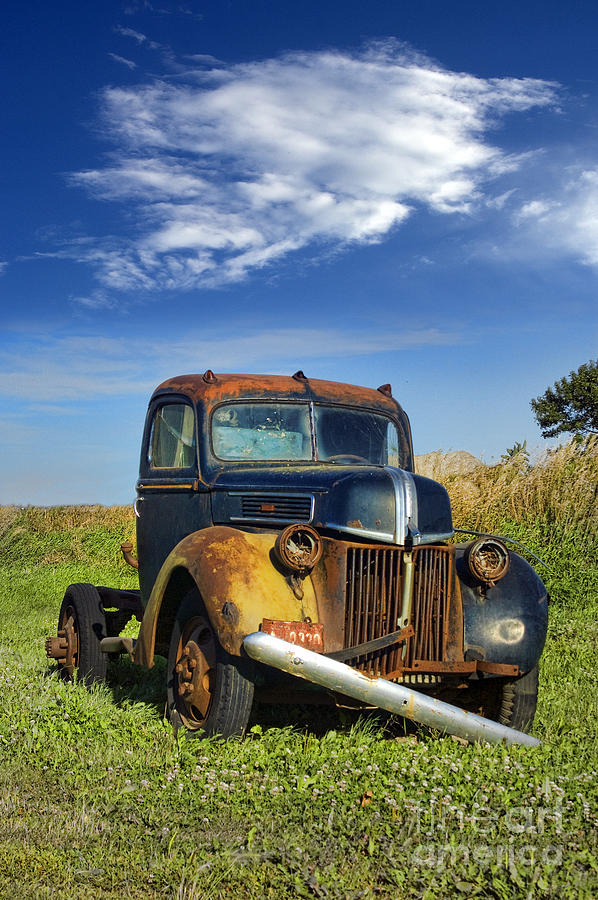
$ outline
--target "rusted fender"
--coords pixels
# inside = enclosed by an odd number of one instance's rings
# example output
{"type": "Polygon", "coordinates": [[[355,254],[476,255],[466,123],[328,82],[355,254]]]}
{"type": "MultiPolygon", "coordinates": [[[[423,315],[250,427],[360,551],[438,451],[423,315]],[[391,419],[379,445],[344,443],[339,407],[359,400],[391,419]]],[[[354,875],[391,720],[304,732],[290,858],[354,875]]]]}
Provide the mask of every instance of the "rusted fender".
{"type": "Polygon", "coordinates": [[[164,596],[170,581],[176,571],[182,569],[188,572],[198,588],[211,623],[224,649],[234,655],[240,655],[243,641],[247,634],[258,630],[263,618],[300,621],[308,617],[315,622],[320,621],[311,577],[302,580],[303,598],[299,600],[294,592],[290,579],[276,569],[271,559],[276,534],[248,533],[225,526],[213,526],[195,532],[182,540],[167,557],[159,573],[143,616],[134,657],[136,663],[148,667],[153,665],[156,628],[164,596]]]}

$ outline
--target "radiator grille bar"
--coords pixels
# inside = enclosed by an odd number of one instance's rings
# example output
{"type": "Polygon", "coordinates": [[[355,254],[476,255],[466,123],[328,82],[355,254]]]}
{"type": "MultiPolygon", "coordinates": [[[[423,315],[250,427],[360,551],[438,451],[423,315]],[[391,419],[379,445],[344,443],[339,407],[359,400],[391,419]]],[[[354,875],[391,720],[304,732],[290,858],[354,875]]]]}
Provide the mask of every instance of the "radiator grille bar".
{"type": "MultiPolygon", "coordinates": [[[[404,671],[425,670],[425,662],[445,660],[447,639],[448,615],[452,575],[452,552],[450,547],[419,547],[414,550],[414,591],[411,623],[415,634],[404,644],[381,649],[357,658],[351,663],[368,674],[385,676],[404,671]]],[[[348,548],[345,617],[345,646],[350,647],[378,638],[398,629],[402,595],[402,548],[364,547],[348,548]]]]}
{"type": "MultiPolygon", "coordinates": [[[[360,548],[349,548],[347,563],[347,582],[345,632],[345,646],[349,647],[372,640],[397,630],[401,604],[401,570],[402,560],[401,551],[396,548],[360,548]]],[[[383,674],[391,671],[402,651],[402,647],[396,646],[376,651],[357,658],[353,664],[365,671],[383,674]]]]}
{"type": "Polygon", "coordinates": [[[415,556],[415,577],[413,607],[413,616],[414,636],[408,648],[407,661],[409,667],[420,668],[419,663],[425,661],[441,661],[446,659],[446,652],[448,621],[448,605],[450,600],[452,555],[449,547],[419,548],[415,556]]]}

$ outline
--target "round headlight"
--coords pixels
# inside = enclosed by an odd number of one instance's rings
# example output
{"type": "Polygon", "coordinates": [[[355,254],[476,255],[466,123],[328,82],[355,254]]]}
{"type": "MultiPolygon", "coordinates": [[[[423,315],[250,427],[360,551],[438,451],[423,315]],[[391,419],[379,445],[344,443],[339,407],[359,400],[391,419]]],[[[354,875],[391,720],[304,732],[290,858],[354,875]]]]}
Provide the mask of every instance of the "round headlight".
{"type": "Polygon", "coordinates": [[[491,586],[503,577],[508,570],[510,561],[508,549],[503,542],[493,537],[484,537],[470,543],[466,556],[467,565],[473,577],[485,584],[491,586]]]}
{"type": "Polygon", "coordinates": [[[320,558],[322,553],[322,541],[317,531],[309,525],[299,524],[293,524],[286,527],[276,538],[275,549],[280,562],[287,568],[294,572],[305,572],[313,568],[320,558]]]}

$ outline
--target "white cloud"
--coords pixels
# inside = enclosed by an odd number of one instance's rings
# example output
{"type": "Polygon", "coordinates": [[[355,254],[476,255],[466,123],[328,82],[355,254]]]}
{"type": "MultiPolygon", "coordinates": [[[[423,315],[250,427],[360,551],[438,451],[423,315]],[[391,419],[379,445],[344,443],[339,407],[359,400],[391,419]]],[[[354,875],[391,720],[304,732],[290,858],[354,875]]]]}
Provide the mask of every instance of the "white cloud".
{"type": "Polygon", "coordinates": [[[524,202],[514,214],[515,225],[529,232],[537,246],[544,245],[552,255],[568,256],[590,266],[598,266],[598,168],[568,170],[565,185],[548,198],[541,197],[524,202]]]}
{"type": "Polygon", "coordinates": [[[203,20],[203,14],[195,12],[187,6],[178,2],[170,9],[164,6],[156,6],[147,0],[142,0],[142,2],[135,2],[128,4],[123,8],[126,15],[135,15],[139,13],[150,13],[160,16],[180,15],[193,18],[199,20],[203,20]]]}
{"type": "Polygon", "coordinates": [[[137,64],[134,62],[128,59],[111,52],[109,52],[108,55],[117,62],[126,66],[131,70],[137,68],[137,64]]]}
{"type": "Polygon", "coordinates": [[[516,214],[516,221],[521,222],[530,219],[543,219],[548,212],[555,207],[555,203],[542,200],[533,200],[523,204],[516,214]]]}
{"type": "Polygon", "coordinates": [[[97,290],[88,295],[82,296],[74,296],[69,299],[74,306],[89,310],[104,310],[117,308],[118,304],[115,298],[110,296],[104,291],[97,290]]]}
{"type": "Polygon", "coordinates": [[[110,395],[123,394],[123,384],[135,377],[136,364],[127,357],[125,339],[116,339],[85,337],[68,337],[60,338],[35,336],[19,342],[18,351],[4,350],[0,353],[0,395],[28,400],[39,403],[44,402],[86,401],[98,395],[110,395]]]}
{"type": "Polygon", "coordinates": [[[225,65],[224,61],[209,54],[193,54],[183,57],[192,63],[208,66],[223,66],[225,65]]]}
{"type": "MultiPolygon", "coordinates": [[[[189,288],[240,280],[250,271],[307,246],[378,242],[407,219],[413,209],[424,206],[440,214],[466,213],[483,198],[486,180],[520,167],[523,157],[511,157],[486,141],[486,134],[504,114],[553,103],[556,86],[536,79],[483,79],[443,69],[391,42],[353,54],[336,52],[296,53],[271,60],[187,71],[174,82],[163,80],[130,88],[108,88],[103,95],[103,117],[116,149],[107,167],[76,174],[74,179],[102,198],[123,201],[135,214],[138,232],[126,242],[77,251],[74,255],[95,265],[103,282],[116,289],[189,288]]],[[[119,33],[145,44],[145,35],[121,27],[119,33]]]]}
{"type": "Polygon", "coordinates": [[[299,328],[251,330],[224,338],[206,336],[204,331],[189,335],[185,340],[151,340],[128,335],[119,338],[81,335],[52,337],[32,336],[19,342],[18,350],[0,350],[0,396],[42,404],[49,413],[57,402],[62,415],[64,403],[89,403],[98,398],[136,395],[147,396],[159,381],[178,373],[197,371],[198,361],[220,372],[249,370],[291,372],[301,366],[307,369],[309,361],[356,356],[370,356],[411,348],[460,344],[463,340],[460,335],[433,328],[423,328],[400,332],[392,331],[352,332],[334,329],[299,328]]]}
{"type": "Polygon", "coordinates": [[[486,199],[486,206],[493,209],[502,210],[513,195],[517,192],[518,188],[512,188],[496,196],[491,196],[486,199]]]}
{"type": "Polygon", "coordinates": [[[124,37],[131,38],[139,45],[145,45],[152,49],[160,49],[161,45],[158,43],[149,39],[146,35],[131,28],[118,26],[113,30],[124,37]]]}

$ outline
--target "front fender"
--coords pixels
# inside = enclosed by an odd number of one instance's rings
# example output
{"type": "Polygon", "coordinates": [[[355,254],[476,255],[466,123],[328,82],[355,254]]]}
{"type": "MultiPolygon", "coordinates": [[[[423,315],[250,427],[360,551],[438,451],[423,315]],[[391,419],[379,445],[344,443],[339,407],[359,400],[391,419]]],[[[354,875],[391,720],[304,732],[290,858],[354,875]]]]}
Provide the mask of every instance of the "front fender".
{"type": "Polygon", "coordinates": [[[469,573],[464,557],[466,545],[458,545],[456,549],[456,567],[463,603],[465,659],[481,659],[486,661],[519,666],[521,672],[527,672],[535,666],[541,655],[546,637],[548,617],[548,600],[547,589],[532,567],[519,555],[511,551],[509,569],[506,575],[492,587],[480,593],[479,585],[469,573]]]}
{"type": "Polygon", "coordinates": [[[320,621],[311,577],[302,580],[303,598],[299,600],[294,592],[289,578],[277,569],[271,558],[277,534],[243,532],[227,526],[212,526],[193,533],[182,540],[169,554],[158,575],[145,610],[134,655],[135,663],[151,668],[153,662],[157,623],[166,591],[173,575],[181,569],[189,573],[198,589],[212,625],[224,649],[234,655],[240,655],[243,640],[247,634],[257,631],[263,618],[299,621],[308,617],[315,622],[320,621]]]}

